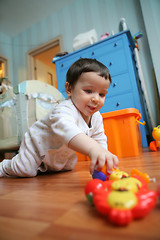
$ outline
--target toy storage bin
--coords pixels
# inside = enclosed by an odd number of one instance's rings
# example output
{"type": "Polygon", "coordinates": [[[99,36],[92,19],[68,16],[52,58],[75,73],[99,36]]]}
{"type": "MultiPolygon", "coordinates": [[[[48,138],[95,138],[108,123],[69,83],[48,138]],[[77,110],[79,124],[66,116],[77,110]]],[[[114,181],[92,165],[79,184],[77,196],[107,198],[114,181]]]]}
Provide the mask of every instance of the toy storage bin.
{"type": "Polygon", "coordinates": [[[78,161],[88,161],[89,159],[90,158],[85,155],[81,154],[77,152],[78,161]]]}
{"type": "Polygon", "coordinates": [[[123,157],[138,156],[142,150],[142,144],[140,131],[140,127],[138,121],[141,117],[141,115],[137,109],[133,108],[127,108],[129,109],[124,109],[111,112],[103,113],[102,114],[105,132],[107,136],[108,149],[114,154],[118,156],[119,157],[123,157]]]}

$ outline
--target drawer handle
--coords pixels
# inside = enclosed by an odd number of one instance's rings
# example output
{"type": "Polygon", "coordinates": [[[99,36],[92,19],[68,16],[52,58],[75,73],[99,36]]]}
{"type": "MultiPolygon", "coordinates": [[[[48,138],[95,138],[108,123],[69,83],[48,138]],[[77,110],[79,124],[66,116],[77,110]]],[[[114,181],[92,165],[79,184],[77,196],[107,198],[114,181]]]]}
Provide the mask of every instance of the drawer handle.
{"type": "Polygon", "coordinates": [[[109,66],[112,66],[113,63],[111,62],[110,61],[109,66]]]}
{"type": "Polygon", "coordinates": [[[118,101],[116,105],[118,107],[120,104],[118,101]]]}
{"type": "Polygon", "coordinates": [[[92,52],[92,56],[96,53],[92,52]]]}
{"type": "Polygon", "coordinates": [[[61,68],[62,67],[65,65],[61,64],[61,68]]]}
{"type": "Polygon", "coordinates": [[[115,43],[114,46],[115,47],[119,44],[115,43]]]}
{"type": "Polygon", "coordinates": [[[113,83],[113,87],[116,87],[117,84],[115,83],[113,83]]]}

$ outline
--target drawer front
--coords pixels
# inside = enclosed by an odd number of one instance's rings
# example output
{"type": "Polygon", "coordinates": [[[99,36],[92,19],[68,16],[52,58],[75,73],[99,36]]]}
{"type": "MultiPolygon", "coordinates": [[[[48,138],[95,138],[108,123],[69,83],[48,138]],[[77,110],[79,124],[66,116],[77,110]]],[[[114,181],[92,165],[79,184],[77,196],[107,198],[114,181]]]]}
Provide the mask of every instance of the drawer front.
{"type": "Polygon", "coordinates": [[[132,93],[128,93],[126,94],[125,94],[113,97],[107,98],[106,99],[104,105],[101,109],[100,112],[103,113],[117,110],[129,108],[135,108],[134,98],[133,97],[132,93]]]}
{"type": "Polygon", "coordinates": [[[112,77],[112,82],[110,86],[106,97],[117,96],[117,95],[131,91],[132,91],[131,83],[130,80],[129,73],[124,73],[126,74],[122,74],[117,76],[112,77]]]}
{"type": "Polygon", "coordinates": [[[119,50],[117,49],[122,49],[123,47],[123,41],[120,37],[120,39],[112,40],[106,41],[108,42],[104,41],[104,42],[102,41],[97,45],[94,46],[89,49],[89,58],[95,58],[100,55],[109,54],[111,52],[119,50]]]}
{"type": "Polygon", "coordinates": [[[96,59],[104,64],[109,70],[112,77],[123,73],[127,71],[127,63],[124,50],[122,49],[118,49],[118,50],[113,52],[109,54],[105,54],[105,52],[103,55],[99,55],[95,56],[96,59]]]}

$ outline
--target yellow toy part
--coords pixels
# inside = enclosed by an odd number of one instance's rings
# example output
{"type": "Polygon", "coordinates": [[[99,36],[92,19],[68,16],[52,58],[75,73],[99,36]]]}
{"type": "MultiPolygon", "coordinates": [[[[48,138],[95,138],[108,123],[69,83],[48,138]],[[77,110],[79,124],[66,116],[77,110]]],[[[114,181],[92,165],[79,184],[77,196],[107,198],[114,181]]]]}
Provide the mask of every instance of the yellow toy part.
{"type": "MultiPolygon", "coordinates": [[[[153,129],[152,134],[153,138],[157,141],[159,141],[160,144],[160,125],[159,125],[153,129]]],[[[160,145],[159,146],[160,148],[160,145]]]]}
{"type": "Polygon", "coordinates": [[[115,169],[115,168],[112,169],[112,173],[110,174],[108,174],[106,169],[106,165],[103,165],[105,166],[101,169],[101,173],[102,171],[105,175],[109,177],[109,180],[118,180],[124,178],[129,177],[129,176],[126,172],[122,171],[119,170],[119,168],[115,169]]]}
{"type": "Polygon", "coordinates": [[[126,178],[124,178],[113,182],[111,186],[111,189],[117,191],[132,191],[134,193],[139,192],[137,191],[141,188],[142,184],[138,179],[130,177],[126,178]]]}
{"type": "Polygon", "coordinates": [[[121,171],[118,169],[117,169],[114,171],[113,172],[111,175],[110,173],[109,180],[115,180],[113,181],[117,180],[129,177],[129,176],[126,172],[122,171],[121,171]]]}
{"type": "Polygon", "coordinates": [[[121,192],[115,191],[113,191],[109,194],[108,199],[108,203],[112,208],[124,210],[131,209],[135,206],[136,206],[138,201],[137,202],[137,198],[136,196],[133,192],[127,191],[121,192]]]}
{"type": "Polygon", "coordinates": [[[160,125],[156,126],[158,127],[153,128],[152,135],[155,140],[155,141],[150,142],[150,146],[149,144],[151,150],[154,151],[158,151],[158,148],[160,148],[160,125]]]}

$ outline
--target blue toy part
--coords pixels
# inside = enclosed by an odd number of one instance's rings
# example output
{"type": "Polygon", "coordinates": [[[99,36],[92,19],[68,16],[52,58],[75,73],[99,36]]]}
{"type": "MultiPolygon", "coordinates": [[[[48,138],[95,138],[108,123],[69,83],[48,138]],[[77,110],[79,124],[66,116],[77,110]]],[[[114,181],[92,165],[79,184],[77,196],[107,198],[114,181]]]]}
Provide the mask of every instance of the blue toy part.
{"type": "Polygon", "coordinates": [[[94,170],[93,175],[92,173],[92,178],[95,179],[99,179],[103,181],[104,181],[108,178],[107,177],[104,173],[100,171],[94,170]]]}

